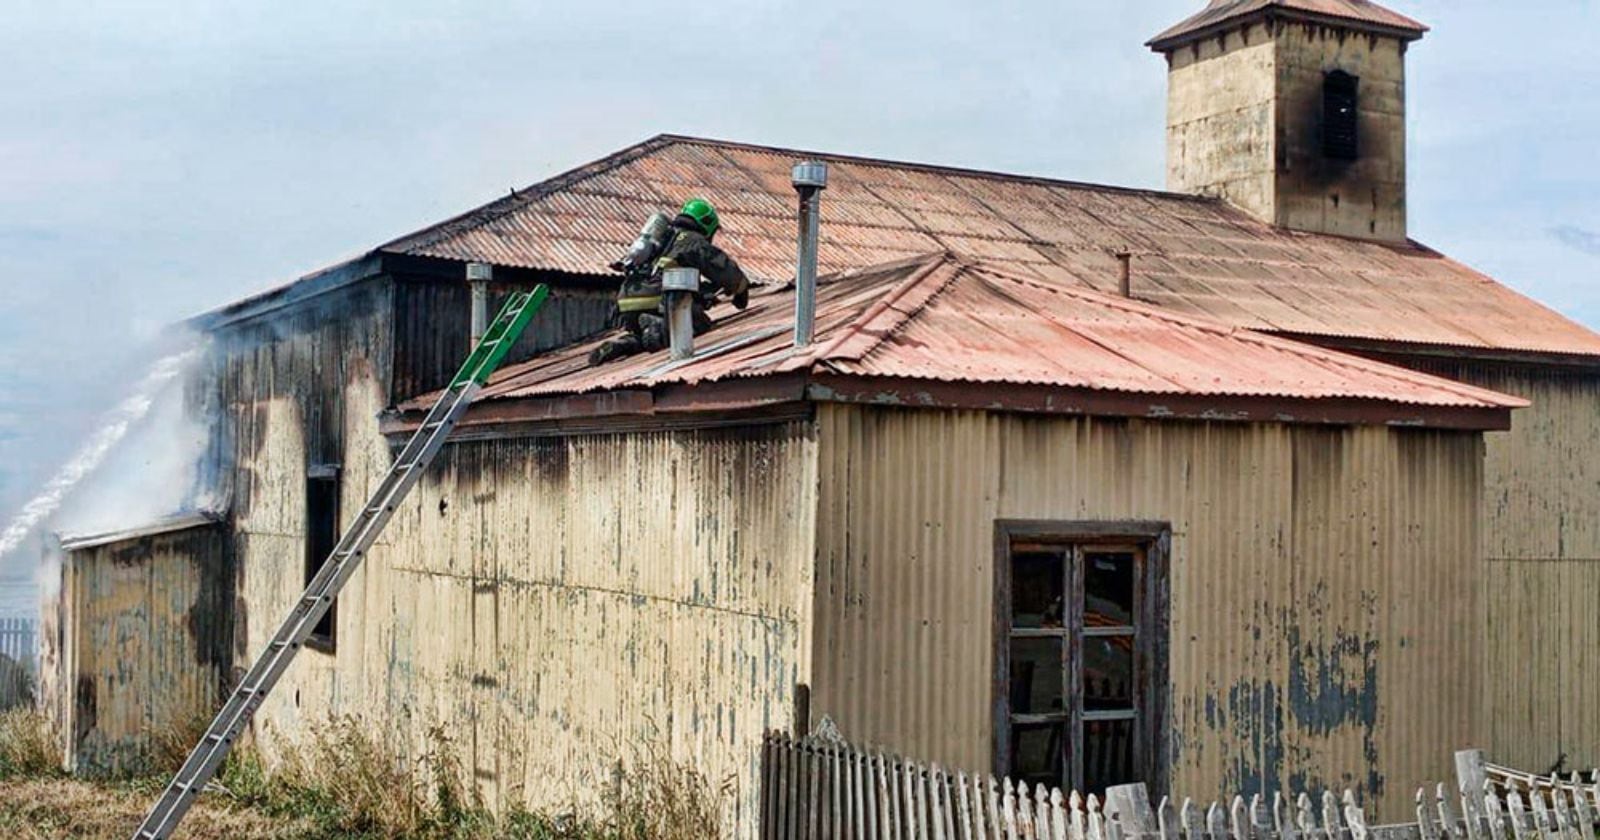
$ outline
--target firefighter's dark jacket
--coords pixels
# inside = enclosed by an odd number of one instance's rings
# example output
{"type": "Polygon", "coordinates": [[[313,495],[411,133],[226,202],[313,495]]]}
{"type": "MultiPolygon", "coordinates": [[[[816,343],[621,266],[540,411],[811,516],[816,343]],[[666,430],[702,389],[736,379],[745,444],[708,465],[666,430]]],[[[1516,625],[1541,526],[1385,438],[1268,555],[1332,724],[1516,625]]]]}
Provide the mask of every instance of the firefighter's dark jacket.
{"type": "Polygon", "coordinates": [[[617,306],[623,313],[656,310],[660,304],[660,274],[663,269],[674,267],[695,268],[702,276],[700,296],[706,305],[720,295],[729,296],[741,309],[747,299],[749,286],[748,278],[734,260],[707,238],[693,219],[680,215],[672,224],[673,238],[655,264],[655,269],[649,278],[631,278],[623,283],[617,306]]]}

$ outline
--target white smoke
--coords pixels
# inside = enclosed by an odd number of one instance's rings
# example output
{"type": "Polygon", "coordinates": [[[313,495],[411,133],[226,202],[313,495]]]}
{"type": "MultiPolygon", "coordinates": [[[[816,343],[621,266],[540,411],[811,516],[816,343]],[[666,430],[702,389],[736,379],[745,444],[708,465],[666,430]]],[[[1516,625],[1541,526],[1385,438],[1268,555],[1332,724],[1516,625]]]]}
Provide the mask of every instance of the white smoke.
{"type": "MultiPolygon", "coordinates": [[[[122,440],[151,413],[152,406],[161,403],[161,411],[153,418],[162,421],[152,441],[169,439],[183,417],[181,376],[199,359],[204,348],[195,342],[158,360],[134,386],[130,394],[107,414],[99,427],[33,498],[28,501],[0,535],[0,559],[26,543],[39,527],[51,519],[86,476],[95,473],[122,440]]],[[[115,501],[80,505],[74,497],[69,526],[78,531],[116,526],[112,520],[138,520],[165,505],[180,503],[188,487],[170,487],[157,495],[96,492],[85,498],[115,501]]],[[[193,449],[193,454],[173,452],[171,447],[150,454],[166,464],[185,459],[193,466],[204,448],[204,436],[184,432],[176,435],[178,449],[193,449]]],[[[110,482],[120,482],[136,476],[112,476],[110,482]]]]}

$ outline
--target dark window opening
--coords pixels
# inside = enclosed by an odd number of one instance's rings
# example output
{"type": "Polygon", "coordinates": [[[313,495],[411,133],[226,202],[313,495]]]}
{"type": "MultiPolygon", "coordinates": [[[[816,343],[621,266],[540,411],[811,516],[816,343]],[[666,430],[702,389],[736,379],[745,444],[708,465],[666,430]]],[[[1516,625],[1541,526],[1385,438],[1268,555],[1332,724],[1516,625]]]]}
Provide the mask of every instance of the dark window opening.
{"type": "Polygon", "coordinates": [[[1357,108],[1358,77],[1335,69],[1325,75],[1323,87],[1323,154],[1329,158],[1344,160],[1355,160],[1359,154],[1357,108]]]}
{"type": "Polygon", "coordinates": [[[1149,523],[1001,523],[998,538],[996,684],[996,770],[1024,782],[1100,794],[1109,786],[1142,780],[1159,791],[1164,785],[1160,743],[1166,675],[1165,562],[1165,527],[1149,523]]]}
{"type": "MultiPolygon", "coordinates": [[[[339,467],[335,465],[322,465],[308,468],[306,491],[306,549],[304,563],[304,583],[309,584],[337,545],[339,538],[339,467]]],[[[335,600],[314,629],[307,643],[330,650],[335,640],[337,601],[335,600]]]]}

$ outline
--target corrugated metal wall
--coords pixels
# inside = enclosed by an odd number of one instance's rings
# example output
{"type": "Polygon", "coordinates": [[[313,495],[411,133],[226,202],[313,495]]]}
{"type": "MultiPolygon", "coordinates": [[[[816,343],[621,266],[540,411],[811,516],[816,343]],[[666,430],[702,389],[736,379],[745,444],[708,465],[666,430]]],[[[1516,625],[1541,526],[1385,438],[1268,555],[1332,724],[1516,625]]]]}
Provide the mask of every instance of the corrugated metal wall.
{"type": "MultiPolygon", "coordinates": [[[[355,714],[414,756],[429,748],[428,729],[442,725],[490,802],[515,798],[548,808],[596,797],[612,761],[650,743],[678,760],[694,762],[715,784],[729,777],[738,784],[729,817],[753,813],[759,742],[765,728],[790,724],[794,685],[804,679],[803,618],[811,597],[805,567],[814,535],[815,445],[807,422],[736,429],[468,442],[448,446],[340,598],[336,652],[303,654],[256,718],[256,733],[270,747],[333,715],[355,714]]],[[[265,534],[298,534],[294,411],[284,405],[266,419],[269,458],[254,469],[284,502],[275,513],[255,504],[246,602],[253,616],[277,616],[291,605],[299,586],[270,568],[299,569],[299,539],[265,534]]],[[[353,511],[388,461],[381,441],[346,457],[345,511],[353,511]]],[[[250,652],[260,650],[272,628],[262,619],[250,621],[250,652]]],[[[378,395],[347,394],[353,419],[378,395]]]]}
{"type": "Polygon", "coordinates": [[[1483,447],[1478,434],[1383,429],[1047,418],[829,406],[818,415],[820,498],[813,716],[832,715],[846,735],[959,767],[991,767],[990,728],[994,523],[997,518],[1166,521],[1171,523],[1171,789],[1195,797],[1336,785],[1360,788],[1386,818],[1402,815],[1417,782],[1448,777],[1452,750],[1476,742],[1481,731],[1475,712],[1481,686],[1476,517],[1483,447]]]}
{"type": "MultiPolygon", "coordinates": [[[[395,282],[395,369],[394,397],[397,402],[444,386],[459,368],[467,353],[470,333],[470,289],[463,283],[414,279],[395,282]]],[[[564,346],[606,329],[616,293],[597,290],[558,288],[554,290],[504,364],[512,364],[549,349],[564,346]]],[[[492,290],[489,311],[491,319],[504,303],[506,288],[497,286],[492,290]]]]}
{"type": "MultiPolygon", "coordinates": [[[[305,583],[305,532],[307,467],[312,464],[342,464],[340,508],[347,522],[364,502],[372,471],[387,468],[388,446],[377,430],[376,417],[388,405],[392,340],[392,283],[380,279],[338,291],[296,308],[229,328],[221,334],[217,388],[228,417],[223,441],[233,473],[232,520],[237,560],[234,661],[242,669],[259,654],[305,583]]],[[[299,731],[305,721],[325,722],[347,709],[328,701],[333,684],[335,656],[306,647],[253,721],[251,730],[258,738],[275,730],[299,731]]],[[[348,597],[341,597],[339,619],[342,626],[348,597]]]]}
{"type": "Polygon", "coordinates": [[[70,681],[61,686],[69,769],[93,775],[147,770],[152,745],[165,736],[184,740],[219,706],[221,686],[228,677],[233,573],[228,559],[226,532],[221,526],[204,526],[68,552],[63,568],[64,671],[70,681]]]}
{"type": "Polygon", "coordinates": [[[1600,374],[1481,363],[1407,361],[1411,366],[1530,399],[1532,406],[1513,413],[1512,430],[1487,436],[1484,517],[1484,581],[1487,748],[1494,761],[1540,772],[1564,760],[1566,770],[1600,766],[1600,457],[1600,374]]]}

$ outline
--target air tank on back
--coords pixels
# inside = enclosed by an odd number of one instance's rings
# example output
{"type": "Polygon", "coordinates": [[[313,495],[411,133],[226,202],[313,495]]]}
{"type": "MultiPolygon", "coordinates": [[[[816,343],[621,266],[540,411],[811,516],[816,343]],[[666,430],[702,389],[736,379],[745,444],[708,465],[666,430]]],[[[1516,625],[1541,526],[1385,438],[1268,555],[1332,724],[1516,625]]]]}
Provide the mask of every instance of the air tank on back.
{"type": "Polygon", "coordinates": [[[635,241],[631,244],[623,257],[609,264],[613,270],[626,274],[631,274],[649,267],[660,253],[666,242],[670,229],[670,219],[665,213],[657,212],[649,217],[635,241]]]}

